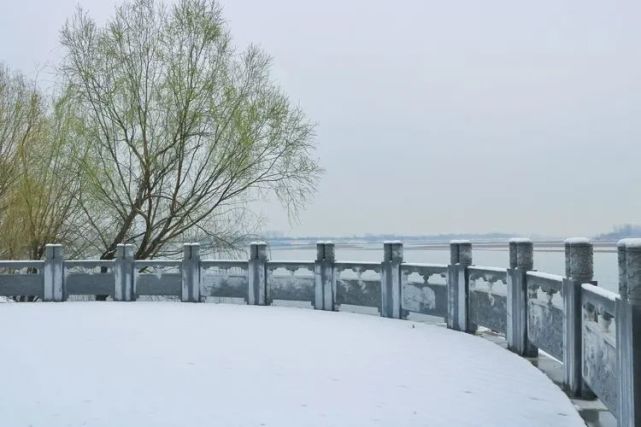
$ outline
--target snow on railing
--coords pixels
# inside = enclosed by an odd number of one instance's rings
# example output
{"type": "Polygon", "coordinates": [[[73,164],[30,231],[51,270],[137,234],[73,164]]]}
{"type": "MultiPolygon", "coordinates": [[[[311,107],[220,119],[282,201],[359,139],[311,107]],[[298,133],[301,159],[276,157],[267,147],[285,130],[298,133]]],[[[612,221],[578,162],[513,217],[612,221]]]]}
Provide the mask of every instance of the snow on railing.
{"type": "Polygon", "coordinates": [[[526,278],[528,290],[527,294],[528,334],[528,339],[532,344],[562,362],[564,355],[563,334],[563,324],[564,310],[561,292],[564,276],[555,275],[536,271],[527,271],[526,278]]]}
{"type": "Polygon", "coordinates": [[[616,318],[618,295],[614,293],[590,284],[582,284],[581,289],[582,323],[582,351],[584,355],[583,366],[583,378],[588,386],[613,413],[617,413],[618,392],[619,393],[617,381],[619,375],[617,364],[616,318]]]}
{"type": "Polygon", "coordinates": [[[64,274],[64,289],[66,297],[73,295],[113,295],[115,281],[113,268],[115,264],[114,260],[65,260],[63,264],[64,274]]]}
{"type": "Polygon", "coordinates": [[[178,260],[135,260],[133,263],[133,282],[131,299],[135,299],[138,296],[153,296],[176,297],[182,297],[183,276],[182,271],[182,262],[178,260]]]}
{"type": "Polygon", "coordinates": [[[247,302],[249,261],[213,260],[200,260],[200,277],[201,299],[207,300],[209,298],[221,300],[238,301],[247,302]]]}
{"type": "Polygon", "coordinates": [[[35,297],[42,298],[44,289],[44,276],[43,272],[45,263],[44,261],[22,260],[18,261],[10,260],[11,261],[2,260],[0,263],[0,296],[19,297],[35,297]]]}
{"type": "Polygon", "coordinates": [[[336,310],[349,309],[349,307],[368,307],[374,309],[380,310],[381,302],[381,263],[371,262],[346,261],[342,262],[335,262],[335,274],[336,310]]]}
{"type": "Polygon", "coordinates": [[[13,269],[13,270],[32,269],[42,269],[44,266],[44,261],[38,260],[0,260],[0,270],[13,269]]]}
{"type": "Polygon", "coordinates": [[[470,330],[474,330],[479,326],[485,327],[495,332],[502,334],[506,334],[507,330],[507,269],[503,268],[473,265],[468,267],[469,277],[469,306],[468,310],[471,324],[470,330]]]}
{"type": "Polygon", "coordinates": [[[428,315],[441,317],[451,329],[474,333],[480,325],[504,335],[509,349],[522,356],[535,357],[540,349],[558,360],[564,371],[564,387],[574,397],[598,396],[617,418],[620,426],[641,425],[641,348],[638,341],[641,331],[641,240],[627,239],[619,243],[620,295],[598,288],[592,276],[592,245],[585,239],[566,240],[566,274],[562,276],[535,271],[533,267],[533,244],[528,239],[514,239],[509,242],[510,268],[477,266],[472,263],[472,245],[466,241],[452,241],[450,265],[403,262],[403,245],[399,242],[384,242],[384,259],[379,262],[335,261],[334,245],[329,242],[318,242],[316,261],[269,261],[266,243],[251,243],[249,260],[200,260],[199,244],[186,244],[182,260],[134,260],[132,245],[119,245],[113,260],[65,260],[61,245],[47,245],[44,261],[0,261],[0,296],[41,298],[46,301],[65,301],[69,295],[101,295],[124,301],[150,296],[198,302],[214,298],[225,298],[256,305],[276,304],[280,301],[299,303],[322,310],[365,309],[390,318],[405,318],[411,315],[428,315]]]}
{"type": "Polygon", "coordinates": [[[447,289],[446,285],[447,273],[447,265],[441,264],[401,263],[401,308],[406,316],[412,313],[441,317],[445,318],[447,314],[447,289]]]}
{"type": "Polygon", "coordinates": [[[315,292],[315,280],[314,275],[315,263],[307,261],[267,261],[267,276],[266,283],[268,283],[267,290],[267,301],[270,303],[281,301],[295,301],[307,303],[311,307],[314,302],[315,292]]]}

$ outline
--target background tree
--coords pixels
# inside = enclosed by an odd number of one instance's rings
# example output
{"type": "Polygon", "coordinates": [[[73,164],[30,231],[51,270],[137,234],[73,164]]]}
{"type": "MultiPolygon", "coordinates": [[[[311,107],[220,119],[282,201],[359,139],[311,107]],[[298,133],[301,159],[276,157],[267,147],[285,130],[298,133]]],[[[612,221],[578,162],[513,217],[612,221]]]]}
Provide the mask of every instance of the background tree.
{"type": "Polygon", "coordinates": [[[73,131],[75,116],[70,111],[68,97],[60,97],[54,102],[48,102],[34,84],[28,84],[20,74],[12,74],[5,68],[1,68],[0,73],[0,246],[3,257],[40,259],[47,243],[56,242],[65,244],[71,254],[81,247],[82,241],[77,237],[81,232],[79,201],[80,184],[78,160],[83,154],[76,152],[76,139],[73,131]]]}
{"type": "Polygon", "coordinates": [[[104,258],[111,258],[118,243],[135,243],[137,259],[175,252],[180,242],[195,240],[214,248],[232,247],[239,242],[253,219],[247,209],[247,202],[268,193],[274,194],[294,213],[312,193],[321,171],[313,156],[313,126],[269,79],[269,58],[253,46],[240,53],[233,47],[218,4],[212,0],[183,0],[168,8],[154,0],[136,0],[118,6],[112,20],[101,28],[81,9],[62,30],[62,43],[66,50],[62,73],[82,127],[80,138],[88,144],[80,159],[84,186],[79,199],[89,228],[84,233],[89,244],[104,258]]]}
{"type": "Polygon", "coordinates": [[[41,116],[37,130],[29,141],[18,146],[16,158],[15,177],[8,199],[9,206],[5,230],[5,235],[13,240],[30,259],[40,259],[44,254],[45,244],[55,242],[65,245],[67,255],[72,257],[84,250],[83,232],[84,228],[84,215],[80,208],[81,180],[78,159],[82,159],[82,146],[75,137],[75,117],[69,113],[70,107],[67,97],[62,97],[55,101],[46,115],[41,116]]]}
{"type": "MultiPolygon", "coordinates": [[[[41,100],[35,88],[29,86],[21,74],[13,73],[5,66],[0,64],[0,224],[3,222],[9,205],[7,199],[11,186],[15,181],[16,175],[18,147],[22,144],[26,144],[32,137],[41,117],[41,100]]],[[[3,248],[4,252],[9,248],[3,248]]]]}
{"type": "MultiPolygon", "coordinates": [[[[5,66],[0,71],[0,257],[15,259],[25,258],[38,259],[44,255],[45,244],[52,242],[64,243],[72,257],[82,240],[76,237],[81,233],[79,202],[80,179],[77,159],[82,158],[81,153],[77,153],[73,142],[74,115],[70,114],[68,99],[63,96],[54,103],[49,103],[33,83],[29,83],[19,74],[10,72],[5,66]]],[[[33,296],[14,297],[18,301],[32,301],[37,298],[33,296]]]]}

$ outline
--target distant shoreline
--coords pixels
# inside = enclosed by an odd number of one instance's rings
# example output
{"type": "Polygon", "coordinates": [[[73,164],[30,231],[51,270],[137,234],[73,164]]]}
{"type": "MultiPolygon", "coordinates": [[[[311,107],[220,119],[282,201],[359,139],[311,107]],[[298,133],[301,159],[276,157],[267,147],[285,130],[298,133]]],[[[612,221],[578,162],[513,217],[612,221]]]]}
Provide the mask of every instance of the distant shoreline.
{"type": "MultiPolygon", "coordinates": [[[[564,242],[560,241],[552,242],[549,241],[539,242],[534,241],[534,252],[564,252],[564,242]]],[[[449,250],[449,243],[421,243],[417,244],[407,243],[403,246],[405,251],[422,250],[449,250]]],[[[508,242],[472,242],[474,250],[495,251],[508,251],[508,242]]],[[[336,242],[336,247],[343,249],[373,250],[378,250],[382,249],[382,244],[378,243],[346,243],[336,242]]],[[[314,249],[316,247],[315,243],[281,244],[270,245],[272,250],[314,249]]],[[[616,253],[617,249],[617,242],[593,242],[594,252],[605,253],[616,253]]]]}

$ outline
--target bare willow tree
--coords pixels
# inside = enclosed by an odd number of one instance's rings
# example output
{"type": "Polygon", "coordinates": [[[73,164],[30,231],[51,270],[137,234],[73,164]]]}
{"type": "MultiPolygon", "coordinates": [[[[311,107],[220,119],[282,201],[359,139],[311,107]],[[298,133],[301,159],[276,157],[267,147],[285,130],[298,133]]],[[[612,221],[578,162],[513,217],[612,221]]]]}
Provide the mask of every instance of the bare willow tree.
{"type": "Polygon", "coordinates": [[[135,243],[137,259],[175,252],[178,242],[197,240],[217,248],[233,246],[241,239],[251,218],[247,205],[249,201],[268,193],[275,194],[289,210],[296,211],[313,192],[321,171],[314,158],[313,127],[298,107],[294,106],[270,79],[268,57],[254,46],[240,52],[234,48],[219,5],[215,0],[183,0],[170,7],[153,0],[135,0],[117,7],[114,18],[101,28],[81,8],[62,30],[62,44],[67,49],[62,72],[77,105],[76,109],[84,125],[84,137],[89,151],[82,159],[85,187],[80,201],[89,227],[85,235],[104,259],[112,257],[118,243],[135,243]]]}

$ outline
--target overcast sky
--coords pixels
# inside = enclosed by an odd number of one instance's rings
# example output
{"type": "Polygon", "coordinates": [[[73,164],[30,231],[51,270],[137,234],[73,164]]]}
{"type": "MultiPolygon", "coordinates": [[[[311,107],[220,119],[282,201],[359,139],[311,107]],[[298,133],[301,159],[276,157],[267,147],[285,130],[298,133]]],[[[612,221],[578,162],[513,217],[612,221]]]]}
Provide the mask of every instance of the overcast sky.
{"type": "MultiPolygon", "coordinates": [[[[289,224],[285,210],[270,204],[261,207],[267,221],[265,229],[300,235],[328,235],[374,233],[422,234],[427,233],[507,231],[519,234],[592,235],[621,223],[641,223],[641,1],[541,0],[531,2],[508,0],[413,1],[331,0],[308,2],[297,0],[223,0],[225,15],[238,46],[254,42],[274,57],[274,78],[317,125],[318,157],[326,171],[313,202],[294,225],[289,224]]],[[[59,30],[79,2],[101,23],[111,14],[116,1],[92,0],[0,0],[0,60],[46,83],[63,52],[58,46],[59,30]]]]}

